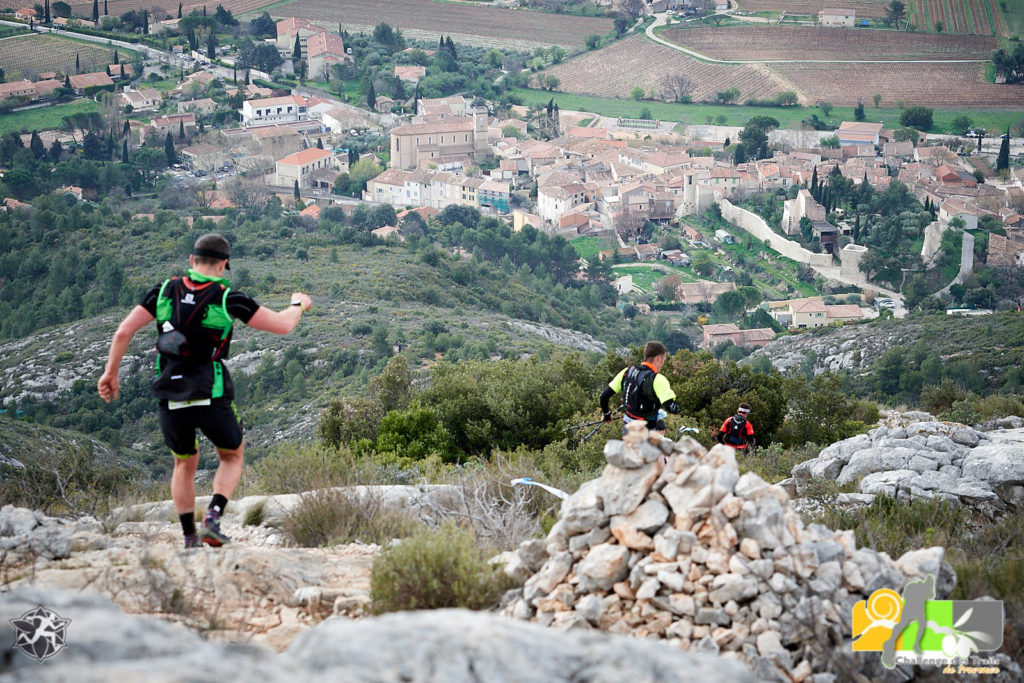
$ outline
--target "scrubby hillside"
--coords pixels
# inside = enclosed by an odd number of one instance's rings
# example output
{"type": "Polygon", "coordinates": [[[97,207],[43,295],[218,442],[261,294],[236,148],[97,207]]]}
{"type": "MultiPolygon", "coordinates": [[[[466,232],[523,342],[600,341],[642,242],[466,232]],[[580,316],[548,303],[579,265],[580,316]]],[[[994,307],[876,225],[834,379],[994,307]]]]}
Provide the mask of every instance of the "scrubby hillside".
{"type": "Polygon", "coordinates": [[[744,362],[763,367],[765,360],[781,371],[795,370],[818,373],[828,371],[848,374],[850,389],[861,394],[870,394],[884,401],[918,403],[925,387],[939,387],[944,379],[953,380],[964,392],[971,391],[979,395],[1019,392],[1024,379],[1024,315],[1013,311],[986,316],[952,317],[944,315],[918,315],[903,320],[881,319],[865,324],[818,328],[812,331],[781,337],[753,354],[744,362]]]}

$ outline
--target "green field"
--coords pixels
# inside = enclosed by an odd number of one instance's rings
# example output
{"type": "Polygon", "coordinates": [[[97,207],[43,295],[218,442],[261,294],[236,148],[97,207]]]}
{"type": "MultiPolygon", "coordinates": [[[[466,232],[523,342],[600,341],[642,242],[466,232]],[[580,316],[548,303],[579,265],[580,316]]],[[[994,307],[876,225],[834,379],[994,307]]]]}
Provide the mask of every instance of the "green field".
{"type": "Polygon", "coordinates": [[[576,251],[580,258],[586,260],[597,256],[599,251],[616,248],[617,244],[613,240],[590,237],[580,237],[570,241],[570,243],[576,251]]]}
{"type": "MultiPolygon", "coordinates": [[[[1024,39],[1024,3],[1019,0],[1009,0],[1005,2],[996,3],[1003,19],[1006,24],[1010,36],[1017,36],[1024,39]]],[[[1011,43],[1010,48],[1014,47],[1011,43]]]]}
{"type": "MultiPolygon", "coordinates": [[[[637,118],[643,109],[647,108],[655,119],[693,124],[706,124],[709,118],[713,121],[720,115],[725,117],[725,126],[741,126],[752,117],[761,115],[770,116],[778,120],[783,128],[799,128],[802,121],[813,113],[824,119],[819,107],[749,107],[741,105],[682,104],[609,98],[518,88],[512,91],[520,97],[525,105],[545,105],[552,97],[562,111],[571,110],[589,112],[606,116],[637,118]]],[[[975,125],[990,130],[1004,130],[1024,117],[1024,108],[1011,110],[974,108],[970,109],[934,109],[934,126],[930,132],[939,133],[948,131],[954,118],[961,115],[970,117],[975,125]]],[[[901,110],[897,108],[875,108],[866,102],[865,109],[866,122],[886,122],[890,127],[898,120],[901,110]]],[[[827,119],[837,126],[844,120],[854,121],[853,108],[835,106],[827,119]]]]}
{"type": "Polygon", "coordinates": [[[63,127],[63,118],[77,113],[90,113],[98,110],[98,104],[92,100],[80,100],[65,104],[39,108],[6,114],[0,117],[0,135],[5,135],[10,132],[28,132],[59,128],[63,127]]]}

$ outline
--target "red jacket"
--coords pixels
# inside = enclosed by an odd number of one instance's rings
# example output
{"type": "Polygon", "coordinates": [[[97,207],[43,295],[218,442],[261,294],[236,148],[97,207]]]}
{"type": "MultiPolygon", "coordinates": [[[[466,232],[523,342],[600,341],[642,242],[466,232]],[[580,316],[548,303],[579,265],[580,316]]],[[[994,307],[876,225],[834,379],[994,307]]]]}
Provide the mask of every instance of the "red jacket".
{"type": "MultiPolygon", "coordinates": [[[[754,429],[748,418],[742,427],[740,427],[740,437],[744,441],[739,444],[730,443],[727,437],[723,439],[724,443],[737,449],[746,449],[748,438],[754,436],[754,429]]],[[[720,433],[728,435],[732,432],[730,425],[735,416],[732,416],[724,421],[720,429],[720,433]]]]}

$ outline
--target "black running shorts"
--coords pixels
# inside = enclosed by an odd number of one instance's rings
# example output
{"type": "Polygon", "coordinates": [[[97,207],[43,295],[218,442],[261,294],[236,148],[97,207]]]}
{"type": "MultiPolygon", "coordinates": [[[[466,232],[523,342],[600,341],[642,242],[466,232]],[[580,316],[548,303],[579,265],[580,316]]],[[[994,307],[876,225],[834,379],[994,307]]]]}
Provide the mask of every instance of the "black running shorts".
{"type": "Polygon", "coordinates": [[[222,398],[212,400],[209,405],[195,406],[171,409],[167,400],[160,400],[158,410],[159,422],[165,443],[176,457],[187,458],[198,451],[198,441],[196,430],[200,431],[218,448],[226,450],[234,450],[243,443],[243,429],[232,400],[222,398]]]}

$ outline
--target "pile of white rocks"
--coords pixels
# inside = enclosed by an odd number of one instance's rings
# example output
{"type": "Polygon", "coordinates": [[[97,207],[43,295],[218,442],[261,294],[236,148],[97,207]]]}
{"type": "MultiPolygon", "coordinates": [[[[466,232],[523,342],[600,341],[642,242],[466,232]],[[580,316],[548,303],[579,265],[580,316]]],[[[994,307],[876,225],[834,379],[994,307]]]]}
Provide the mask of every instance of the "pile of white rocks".
{"type": "Polygon", "coordinates": [[[950,422],[941,422],[926,413],[903,414],[872,431],[829,445],[815,458],[799,464],[792,471],[793,479],[782,484],[792,484],[798,496],[810,480],[833,480],[842,485],[857,484],[857,493],[840,494],[839,504],[868,504],[879,494],[900,499],[942,499],[995,511],[1024,504],[1024,421],[1020,417],[997,420],[978,428],[950,422]]]}
{"type": "Polygon", "coordinates": [[[880,667],[877,657],[851,656],[851,607],[881,587],[901,590],[909,579],[933,573],[938,577],[937,594],[947,596],[957,580],[940,547],[911,551],[894,562],[887,554],[856,547],[853,531],[836,532],[817,524],[805,526],[782,487],[768,484],[754,473],[739,474],[733,449],[719,445],[708,451],[689,437],[674,443],[638,426],[622,441],[609,441],[605,448],[607,468],[563,502],[557,521],[545,539],[534,539],[496,559],[523,587],[507,599],[504,614],[561,630],[596,629],[665,641],[680,649],[715,652],[744,661],[759,680],[806,681],[846,680],[854,673],[885,679],[890,673],[880,667]]]}

